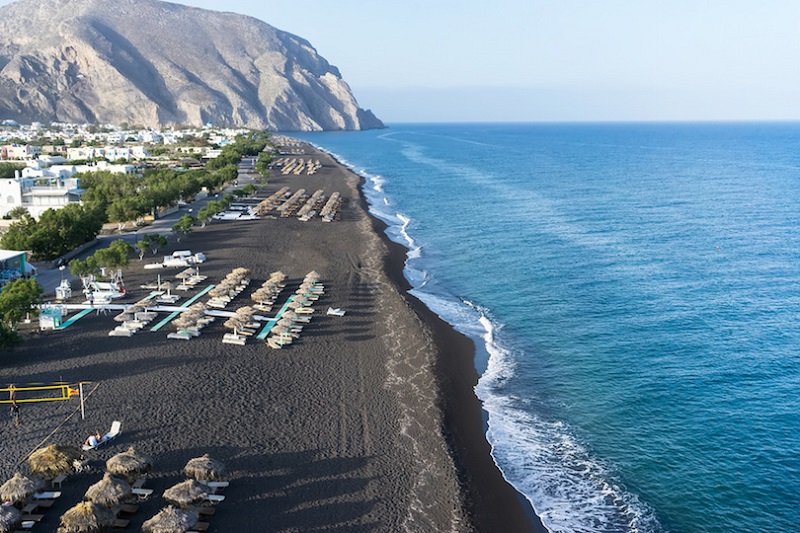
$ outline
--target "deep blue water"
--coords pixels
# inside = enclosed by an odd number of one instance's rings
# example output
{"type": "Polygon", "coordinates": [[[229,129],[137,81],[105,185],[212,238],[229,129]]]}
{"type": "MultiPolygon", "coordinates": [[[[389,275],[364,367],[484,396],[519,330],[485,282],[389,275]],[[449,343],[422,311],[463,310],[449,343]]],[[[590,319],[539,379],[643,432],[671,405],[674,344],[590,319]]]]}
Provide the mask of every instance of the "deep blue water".
{"type": "Polygon", "coordinates": [[[418,295],[435,311],[485,346],[475,361],[483,375],[477,391],[489,414],[489,437],[496,462],[512,484],[528,498],[551,531],[598,532],[792,532],[800,528],[800,125],[756,124],[656,125],[398,125],[382,131],[298,135],[337,155],[367,177],[366,190],[374,213],[390,223],[390,236],[411,247],[406,272],[418,295]]]}

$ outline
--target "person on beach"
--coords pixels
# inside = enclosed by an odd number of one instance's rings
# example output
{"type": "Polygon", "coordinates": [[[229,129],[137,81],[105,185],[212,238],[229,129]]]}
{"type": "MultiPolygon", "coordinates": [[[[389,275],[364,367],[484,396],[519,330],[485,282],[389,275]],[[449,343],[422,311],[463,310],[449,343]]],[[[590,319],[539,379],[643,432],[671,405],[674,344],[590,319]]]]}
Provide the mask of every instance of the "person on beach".
{"type": "Polygon", "coordinates": [[[14,400],[11,407],[10,411],[10,415],[13,420],[15,425],[18,426],[20,425],[20,410],[19,406],[15,400],[14,400]]]}
{"type": "Polygon", "coordinates": [[[95,434],[91,435],[85,440],[84,445],[85,446],[89,446],[96,447],[102,439],[100,432],[96,430],[95,434]]]}
{"type": "Polygon", "coordinates": [[[15,403],[16,397],[16,392],[15,385],[10,383],[9,388],[9,400],[13,403],[15,403]]]}

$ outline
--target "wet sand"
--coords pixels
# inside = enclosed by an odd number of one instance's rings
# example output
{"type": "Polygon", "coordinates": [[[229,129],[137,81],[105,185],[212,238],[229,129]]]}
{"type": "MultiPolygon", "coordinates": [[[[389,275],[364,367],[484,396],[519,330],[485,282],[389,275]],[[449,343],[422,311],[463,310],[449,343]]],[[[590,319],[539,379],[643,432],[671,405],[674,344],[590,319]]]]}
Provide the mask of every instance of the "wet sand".
{"type": "MultiPolygon", "coordinates": [[[[360,179],[324,154],[314,153],[324,166],[315,176],[275,175],[265,192],[280,188],[337,191],[345,198],[340,221],[329,223],[278,218],[249,222],[215,221],[159,252],[159,256],[183,248],[208,255],[200,273],[210,277],[201,288],[240,266],[252,269],[253,283],[228,307],[232,310],[251,303],[248,296],[275,270],[282,270],[291,278],[280,303],[311,269],[320,273],[327,290],[299,341],[282,350],[272,350],[252,337],[245,346],[222,345],[223,319],[218,320],[192,341],[167,340],[170,324],[158,332],[144,330],[129,338],[107,336],[117,324],[111,315],[89,315],[63,331],[38,334],[14,351],[0,353],[0,383],[91,382],[85,422],[75,415],[78,401],[22,404],[22,427],[4,424],[0,463],[0,479],[10,478],[20,461],[55,429],[48,442],[79,444],[95,428],[105,432],[115,418],[123,422],[123,434],[108,447],[86,454],[99,470],[109,457],[132,446],[156,459],[156,467],[146,485],[156,491],[132,518],[128,530],[135,531],[164,505],[163,490],[183,479],[182,468],[188,459],[207,452],[228,464],[231,484],[211,521],[210,531],[543,531],[528,506],[504,480],[493,463],[483,434],[480,405],[472,390],[477,378],[473,364],[474,346],[406,293],[402,270],[406,249],[384,238],[382,223],[368,215],[359,188],[360,179]],[[327,306],[345,308],[345,317],[325,317],[327,306]]],[[[101,473],[74,475],[63,484],[63,495],[35,530],[54,531],[61,513],[76,503],[101,473]]],[[[142,263],[134,259],[124,275],[132,303],[147,294],[140,284],[173,277],[182,269],[144,270],[141,265],[159,259],[148,255],[142,263]]]]}

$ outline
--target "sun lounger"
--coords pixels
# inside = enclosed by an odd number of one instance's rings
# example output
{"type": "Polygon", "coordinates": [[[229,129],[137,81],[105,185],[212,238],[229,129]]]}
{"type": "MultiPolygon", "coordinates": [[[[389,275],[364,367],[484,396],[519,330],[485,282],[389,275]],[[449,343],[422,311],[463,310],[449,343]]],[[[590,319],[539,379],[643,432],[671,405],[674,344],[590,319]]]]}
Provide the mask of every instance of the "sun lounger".
{"type": "Polygon", "coordinates": [[[208,530],[209,528],[209,523],[205,522],[196,522],[188,531],[188,533],[197,532],[204,532],[208,530]]]}
{"type": "Polygon", "coordinates": [[[168,334],[167,337],[168,339],[183,340],[190,340],[194,337],[193,335],[189,333],[184,331],[185,332],[173,332],[168,334]]]}
{"type": "Polygon", "coordinates": [[[121,432],[121,422],[115,420],[112,425],[108,433],[107,433],[94,445],[86,445],[82,446],[82,451],[87,451],[95,449],[106,443],[111,441],[117,437],[121,432]]]}
{"type": "Polygon", "coordinates": [[[110,331],[108,335],[111,336],[126,337],[130,337],[134,335],[134,331],[131,330],[122,326],[117,326],[115,329],[110,331]]]}
{"type": "Polygon", "coordinates": [[[21,520],[26,521],[40,522],[44,517],[44,515],[42,514],[25,514],[27,515],[22,515],[21,520]]]}
{"type": "Polygon", "coordinates": [[[217,504],[225,500],[225,496],[222,495],[211,494],[207,495],[206,500],[207,501],[213,504],[217,504]]]}
{"type": "Polygon", "coordinates": [[[128,527],[130,520],[124,519],[115,519],[112,525],[114,529],[115,528],[120,529],[124,529],[128,527]]]}
{"type": "Polygon", "coordinates": [[[333,308],[329,307],[326,314],[330,316],[334,316],[341,317],[345,315],[345,311],[339,308],[333,308]]]}
{"type": "Polygon", "coordinates": [[[21,524],[16,527],[21,528],[17,531],[31,531],[36,523],[36,521],[29,520],[25,520],[21,522],[21,524]]]}
{"type": "Polygon", "coordinates": [[[116,515],[123,514],[121,513],[128,514],[135,514],[139,511],[139,506],[134,504],[121,504],[110,507],[112,511],[116,515]]]}
{"type": "Polygon", "coordinates": [[[68,478],[65,474],[61,474],[55,478],[51,481],[51,486],[54,488],[58,487],[59,488],[60,488],[62,483],[68,478]]]}
{"type": "Polygon", "coordinates": [[[135,480],[130,486],[134,489],[138,489],[143,488],[143,487],[146,482],[146,478],[144,477],[140,477],[135,480]]]}
{"type": "Polygon", "coordinates": [[[61,491],[53,491],[49,492],[36,493],[32,495],[35,500],[53,500],[58,498],[62,495],[61,491]]]}
{"type": "Polygon", "coordinates": [[[137,496],[141,500],[145,500],[151,496],[154,491],[153,489],[141,488],[137,488],[139,489],[132,489],[132,493],[137,496]]]}
{"type": "Polygon", "coordinates": [[[196,506],[192,508],[199,516],[204,517],[210,517],[214,515],[217,509],[209,505],[199,505],[201,506],[196,506]]]}
{"type": "Polygon", "coordinates": [[[246,337],[241,336],[229,333],[224,334],[222,342],[227,344],[246,345],[246,337]]]}

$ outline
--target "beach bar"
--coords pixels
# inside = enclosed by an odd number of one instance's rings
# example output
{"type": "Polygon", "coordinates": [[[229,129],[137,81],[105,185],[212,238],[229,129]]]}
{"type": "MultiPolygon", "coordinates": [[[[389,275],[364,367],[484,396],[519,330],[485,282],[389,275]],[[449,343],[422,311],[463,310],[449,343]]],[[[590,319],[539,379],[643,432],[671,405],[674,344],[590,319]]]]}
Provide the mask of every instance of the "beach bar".
{"type": "Polygon", "coordinates": [[[0,250],[0,287],[9,282],[24,276],[33,276],[37,273],[35,267],[26,261],[26,252],[22,251],[4,250],[0,250]]]}

